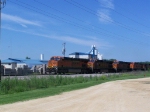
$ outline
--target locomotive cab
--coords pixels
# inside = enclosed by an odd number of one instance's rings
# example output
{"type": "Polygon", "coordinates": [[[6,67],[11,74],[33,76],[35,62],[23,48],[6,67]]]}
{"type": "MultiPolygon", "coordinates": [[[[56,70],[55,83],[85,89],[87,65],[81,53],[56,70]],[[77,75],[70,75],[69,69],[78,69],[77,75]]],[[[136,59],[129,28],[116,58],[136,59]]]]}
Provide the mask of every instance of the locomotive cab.
{"type": "Polygon", "coordinates": [[[48,74],[51,73],[57,73],[58,67],[58,61],[59,61],[64,57],[57,56],[53,56],[53,58],[52,56],[48,62],[47,72],[48,74]]]}

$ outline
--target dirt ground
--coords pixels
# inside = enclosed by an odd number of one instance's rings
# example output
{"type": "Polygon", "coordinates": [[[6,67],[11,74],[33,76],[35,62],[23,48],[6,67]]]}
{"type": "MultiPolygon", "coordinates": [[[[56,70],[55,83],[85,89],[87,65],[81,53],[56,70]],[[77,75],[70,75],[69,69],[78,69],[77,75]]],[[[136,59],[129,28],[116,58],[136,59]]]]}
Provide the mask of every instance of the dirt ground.
{"type": "Polygon", "coordinates": [[[141,79],[128,80],[109,82],[105,83],[91,87],[85,89],[77,90],[69,92],[66,92],[59,95],[43,98],[27,101],[14,103],[12,104],[1,105],[0,108],[0,112],[150,112],[150,78],[143,78],[141,79]]]}

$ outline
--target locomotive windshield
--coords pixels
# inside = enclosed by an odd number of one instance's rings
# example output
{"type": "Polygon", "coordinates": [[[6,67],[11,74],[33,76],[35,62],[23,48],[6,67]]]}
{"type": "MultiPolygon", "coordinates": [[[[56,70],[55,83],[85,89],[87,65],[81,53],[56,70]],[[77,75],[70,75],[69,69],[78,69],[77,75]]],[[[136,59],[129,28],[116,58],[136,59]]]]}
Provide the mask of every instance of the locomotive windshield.
{"type": "Polygon", "coordinates": [[[54,57],[53,57],[49,60],[54,60],[54,57]]]}
{"type": "Polygon", "coordinates": [[[89,62],[95,62],[95,60],[91,59],[90,58],[89,62]]]}
{"type": "Polygon", "coordinates": [[[61,59],[57,57],[56,56],[55,60],[58,61],[61,59]]]}
{"type": "Polygon", "coordinates": [[[62,57],[52,57],[51,60],[59,61],[61,58],[62,57]]]}

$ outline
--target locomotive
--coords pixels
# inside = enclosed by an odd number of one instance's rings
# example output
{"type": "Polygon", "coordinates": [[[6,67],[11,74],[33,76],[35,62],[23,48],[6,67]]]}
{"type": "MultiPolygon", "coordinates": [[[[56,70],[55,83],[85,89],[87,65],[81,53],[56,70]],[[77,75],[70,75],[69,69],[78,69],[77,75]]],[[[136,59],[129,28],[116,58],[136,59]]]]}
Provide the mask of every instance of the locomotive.
{"type": "Polygon", "coordinates": [[[148,64],[144,64],[136,62],[129,62],[117,61],[99,60],[87,59],[73,58],[57,56],[52,56],[48,62],[48,65],[46,70],[47,74],[51,74],[52,73],[56,74],[75,73],[101,73],[106,72],[104,73],[113,72],[124,72],[138,70],[148,70],[150,67],[150,65],[148,64]]]}
{"type": "Polygon", "coordinates": [[[114,72],[114,68],[112,68],[113,61],[101,60],[89,60],[87,64],[88,64],[88,71],[91,73],[97,73],[110,72],[114,72]]]}
{"type": "Polygon", "coordinates": [[[53,56],[48,62],[47,73],[53,73],[57,74],[57,73],[59,74],[64,73],[62,74],[67,73],[87,73],[88,69],[87,71],[87,62],[90,60],[86,59],[73,58],[63,57],[57,56],[53,56]]]}

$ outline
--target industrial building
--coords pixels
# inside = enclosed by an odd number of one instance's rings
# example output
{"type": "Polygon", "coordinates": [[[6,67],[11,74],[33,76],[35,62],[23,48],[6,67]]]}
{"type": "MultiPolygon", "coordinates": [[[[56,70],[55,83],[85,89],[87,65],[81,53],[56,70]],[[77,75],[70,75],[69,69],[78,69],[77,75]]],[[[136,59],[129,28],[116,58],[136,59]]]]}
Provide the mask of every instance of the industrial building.
{"type": "Polygon", "coordinates": [[[90,51],[88,53],[76,52],[69,54],[69,57],[72,58],[78,58],[87,59],[91,59],[102,60],[102,56],[98,51],[98,50],[95,45],[92,45],[92,47],[90,51]]]}
{"type": "Polygon", "coordinates": [[[45,69],[48,62],[48,60],[44,60],[44,55],[41,54],[41,58],[40,60],[28,59],[19,59],[9,58],[5,60],[1,60],[3,61],[1,62],[3,67],[1,68],[3,69],[2,72],[3,75],[26,75],[34,72],[41,71],[43,72],[40,74],[44,74],[45,73],[45,69]]]}

